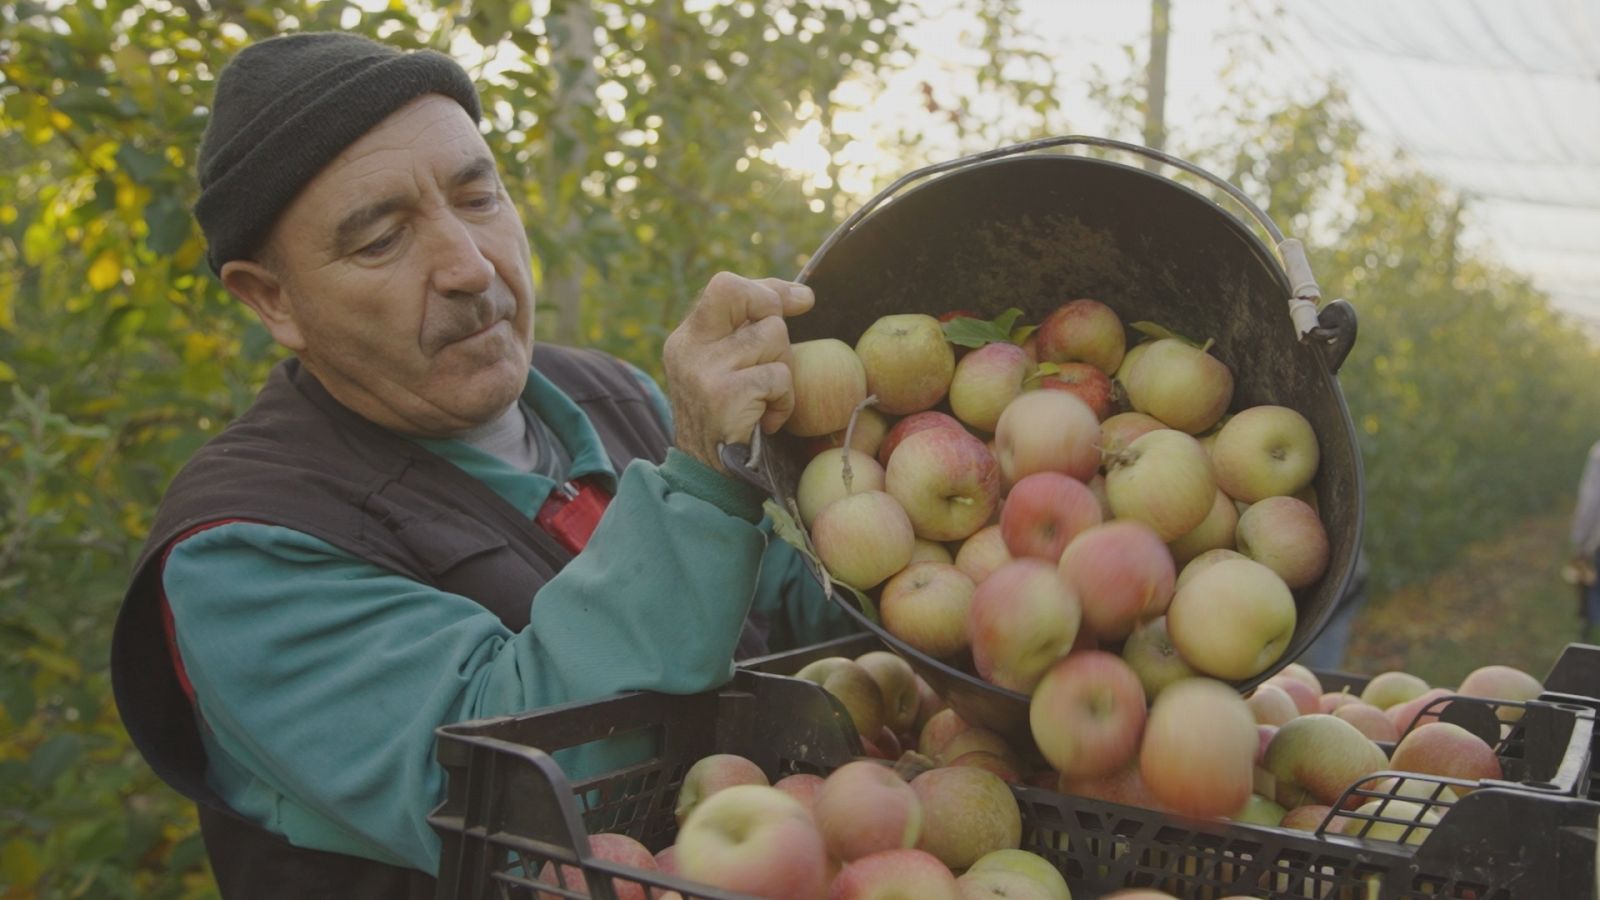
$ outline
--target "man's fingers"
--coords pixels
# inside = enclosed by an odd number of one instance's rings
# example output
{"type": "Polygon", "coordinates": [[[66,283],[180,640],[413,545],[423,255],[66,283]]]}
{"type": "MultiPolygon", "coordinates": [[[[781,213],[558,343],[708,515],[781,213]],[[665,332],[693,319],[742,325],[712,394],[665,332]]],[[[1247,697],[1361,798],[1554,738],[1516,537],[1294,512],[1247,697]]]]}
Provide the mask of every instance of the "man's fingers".
{"type": "Polygon", "coordinates": [[[809,311],[814,305],[814,293],[809,286],[776,278],[764,278],[759,281],[773,290],[782,300],[782,314],[788,318],[809,311]]]}
{"type": "Polygon", "coordinates": [[[759,420],[764,433],[775,433],[788,419],[794,409],[794,398],[792,384],[792,374],[788,366],[781,362],[770,362],[745,370],[742,374],[747,377],[753,399],[766,407],[759,420]]]}
{"type": "Polygon", "coordinates": [[[782,314],[784,300],[775,288],[724,271],[713,277],[696,302],[685,322],[702,340],[711,341],[727,336],[748,322],[782,314]]]}

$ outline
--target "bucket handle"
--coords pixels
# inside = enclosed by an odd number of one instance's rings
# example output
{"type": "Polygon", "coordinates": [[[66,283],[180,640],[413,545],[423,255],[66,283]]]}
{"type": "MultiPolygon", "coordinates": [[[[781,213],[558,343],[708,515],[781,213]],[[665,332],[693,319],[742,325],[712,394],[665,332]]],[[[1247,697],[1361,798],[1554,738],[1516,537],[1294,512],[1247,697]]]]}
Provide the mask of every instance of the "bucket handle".
{"type": "Polygon", "coordinates": [[[1291,319],[1301,342],[1313,341],[1326,346],[1325,356],[1331,372],[1336,374],[1353,346],[1356,333],[1355,309],[1345,300],[1335,300],[1319,312],[1318,306],[1321,296],[1303,246],[1298,239],[1285,237],[1275,223],[1251,198],[1233,184],[1188,161],[1148,147],[1114,139],[1084,135],[1061,135],[1024,142],[926,166],[898,178],[848,217],[825,240],[807,262],[796,280],[807,281],[819,259],[871,212],[912,183],[928,177],[986,161],[1069,145],[1083,145],[1119,150],[1151,159],[1197,176],[1231,197],[1263,227],[1274,243],[1292,287],[1288,302],[1291,319]]]}

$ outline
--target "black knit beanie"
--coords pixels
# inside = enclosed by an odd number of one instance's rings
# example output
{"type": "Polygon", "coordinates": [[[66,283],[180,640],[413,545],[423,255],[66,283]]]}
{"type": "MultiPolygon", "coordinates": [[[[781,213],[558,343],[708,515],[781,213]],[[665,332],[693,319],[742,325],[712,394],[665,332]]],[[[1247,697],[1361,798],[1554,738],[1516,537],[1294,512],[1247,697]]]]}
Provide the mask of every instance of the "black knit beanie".
{"type": "Polygon", "coordinates": [[[265,241],[279,215],[307,183],[338,154],[394,112],[420,96],[436,92],[457,101],[476,122],[480,117],[479,97],[469,77],[453,59],[433,51],[404,52],[361,36],[343,33],[303,33],[264,40],[240,51],[218,76],[210,119],[199,148],[200,197],[193,210],[208,243],[207,260],[216,273],[228,261],[250,257],[265,241]]]}

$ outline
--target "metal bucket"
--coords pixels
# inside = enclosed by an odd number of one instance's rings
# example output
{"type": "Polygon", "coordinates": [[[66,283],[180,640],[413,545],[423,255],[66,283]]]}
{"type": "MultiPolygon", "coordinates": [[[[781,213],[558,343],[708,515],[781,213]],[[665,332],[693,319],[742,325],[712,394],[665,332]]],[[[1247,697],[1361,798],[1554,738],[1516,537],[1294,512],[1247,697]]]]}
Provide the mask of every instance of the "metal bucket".
{"type": "MultiPolygon", "coordinates": [[[[1317,290],[1297,241],[1289,241],[1238,189],[1184,161],[1134,145],[1077,136],[1047,139],[940,164],[910,174],[873,199],[824,242],[800,276],[817,294],[814,310],[789,322],[792,342],[833,336],[851,344],[881,315],[910,312],[939,313],[964,308],[989,319],[1011,307],[1023,309],[1023,322],[1036,323],[1066,300],[1089,296],[1110,305],[1125,322],[1150,320],[1194,339],[1215,339],[1213,351],[1236,375],[1232,410],[1263,404],[1287,405],[1305,415],[1319,436],[1322,463],[1313,483],[1333,553],[1327,572],[1317,584],[1296,592],[1299,620],[1285,655],[1264,673],[1236,686],[1248,690],[1293,660],[1313,641],[1336,608],[1354,568],[1362,524],[1362,469],[1353,425],[1335,375],[1355,336],[1354,314],[1343,300],[1316,308],[1317,290]],[[1284,264],[1244,223],[1215,202],[1169,178],[1142,169],[1082,156],[1030,152],[1067,144],[1090,144],[1137,153],[1196,174],[1231,196],[1260,222],[1285,255],[1284,264]],[[902,187],[938,175],[898,196],[902,187]],[[1299,299],[1298,325],[1289,312],[1299,299]]],[[[905,659],[966,719],[1018,737],[1027,735],[1027,699],[921,653],[867,619],[846,592],[833,590],[833,598],[905,659]]],[[[767,441],[760,465],[779,499],[791,497],[806,459],[801,441],[781,433],[767,441]]]]}

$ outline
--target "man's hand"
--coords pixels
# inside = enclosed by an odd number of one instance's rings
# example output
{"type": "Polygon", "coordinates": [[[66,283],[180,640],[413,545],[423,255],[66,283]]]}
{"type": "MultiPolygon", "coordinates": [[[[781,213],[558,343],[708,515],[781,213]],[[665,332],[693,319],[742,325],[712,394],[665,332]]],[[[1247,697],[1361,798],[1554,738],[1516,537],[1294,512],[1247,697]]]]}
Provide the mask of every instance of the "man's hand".
{"type": "Polygon", "coordinates": [[[726,471],[717,454],[718,444],[747,442],[758,422],[767,434],[779,429],[791,413],[794,403],[790,366],[791,355],[785,318],[810,310],[815,299],[809,287],[777,279],[752,280],[724,272],[713,277],[684,320],[666,340],[662,357],[672,409],[678,448],[718,471],[726,471]]]}

